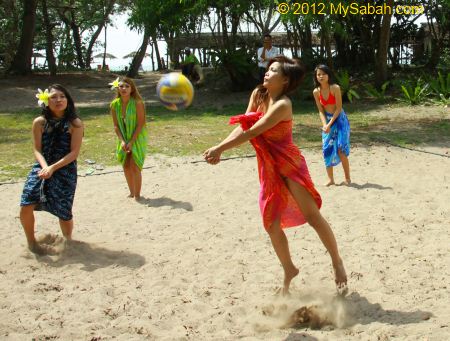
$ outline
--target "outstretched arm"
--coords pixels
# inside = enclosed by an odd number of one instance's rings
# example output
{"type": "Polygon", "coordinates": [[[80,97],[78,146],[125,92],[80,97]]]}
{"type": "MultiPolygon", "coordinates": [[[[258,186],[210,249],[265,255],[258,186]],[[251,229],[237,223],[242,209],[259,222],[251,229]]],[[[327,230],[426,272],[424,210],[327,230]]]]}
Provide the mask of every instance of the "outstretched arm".
{"type": "Polygon", "coordinates": [[[260,119],[248,130],[244,131],[239,127],[234,130],[227,138],[217,145],[208,149],[203,154],[208,163],[216,164],[220,161],[220,157],[223,152],[229,149],[231,149],[247,141],[256,137],[274,126],[284,120],[292,119],[292,108],[291,103],[287,98],[276,102],[261,119],[260,119]]]}

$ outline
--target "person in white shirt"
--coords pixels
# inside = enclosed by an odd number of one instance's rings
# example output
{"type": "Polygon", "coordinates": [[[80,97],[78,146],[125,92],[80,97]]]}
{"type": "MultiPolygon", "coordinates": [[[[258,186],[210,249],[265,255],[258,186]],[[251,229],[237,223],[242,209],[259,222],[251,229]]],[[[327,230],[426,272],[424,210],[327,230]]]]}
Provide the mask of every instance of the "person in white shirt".
{"type": "Polygon", "coordinates": [[[260,83],[263,83],[264,78],[269,60],[277,56],[282,55],[277,47],[272,46],[272,38],[270,34],[265,34],[263,41],[263,47],[258,48],[257,53],[258,64],[259,74],[259,79],[260,83]]]}

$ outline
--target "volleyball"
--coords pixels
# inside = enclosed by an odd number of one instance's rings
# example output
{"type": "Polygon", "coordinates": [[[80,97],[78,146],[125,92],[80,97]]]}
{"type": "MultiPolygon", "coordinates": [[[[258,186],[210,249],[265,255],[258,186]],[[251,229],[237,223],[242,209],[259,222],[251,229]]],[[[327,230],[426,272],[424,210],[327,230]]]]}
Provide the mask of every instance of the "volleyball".
{"type": "Polygon", "coordinates": [[[186,108],[191,104],[193,99],[194,93],[194,89],[191,83],[187,77],[180,73],[173,72],[163,76],[158,83],[156,91],[157,91],[157,95],[162,104],[169,110],[178,110],[186,108]]]}

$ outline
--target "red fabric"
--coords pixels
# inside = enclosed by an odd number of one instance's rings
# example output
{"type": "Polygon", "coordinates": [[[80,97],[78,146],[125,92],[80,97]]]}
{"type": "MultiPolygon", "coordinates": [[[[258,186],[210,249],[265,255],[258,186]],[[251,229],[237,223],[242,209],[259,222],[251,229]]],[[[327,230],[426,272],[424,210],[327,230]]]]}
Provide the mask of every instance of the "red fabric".
{"type": "Polygon", "coordinates": [[[328,105],[332,105],[336,104],[336,100],[334,95],[333,95],[330,90],[329,95],[327,100],[325,100],[320,92],[319,96],[319,100],[322,105],[325,106],[328,104],[328,105]]]}
{"type": "MultiPolygon", "coordinates": [[[[281,228],[297,226],[306,223],[305,219],[295,200],[289,191],[285,183],[284,178],[288,178],[298,183],[306,189],[311,194],[317,205],[320,209],[322,202],[320,195],[315,188],[309,173],[306,162],[298,147],[294,143],[292,137],[292,120],[287,121],[281,121],[277,125],[266,131],[250,141],[256,152],[258,164],[258,170],[261,189],[260,188],[259,203],[265,229],[269,229],[275,219],[280,218],[281,228]]],[[[265,114],[260,112],[250,112],[246,114],[234,116],[230,118],[230,124],[234,124],[239,123],[244,131],[249,129],[265,114]]]]}

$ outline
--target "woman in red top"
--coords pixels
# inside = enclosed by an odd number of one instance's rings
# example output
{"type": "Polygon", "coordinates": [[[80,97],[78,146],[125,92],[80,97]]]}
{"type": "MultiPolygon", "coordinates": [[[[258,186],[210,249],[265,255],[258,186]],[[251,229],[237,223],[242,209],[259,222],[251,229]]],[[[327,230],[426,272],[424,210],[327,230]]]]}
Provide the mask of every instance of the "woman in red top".
{"type": "Polygon", "coordinates": [[[207,162],[214,165],[220,162],[221,153],[247,141],[251,142],[256,151],[261,188],[259,202],[264,226],[270,237],[272,244],[284,270],[284,276],[283,295],[288,293],[291,280],[298,275],[299,271],[292,261],[286,236],[282,228],[301,225],[307,222],[315,229],[331,257],[335,275],[335,282],[340,293],[346,293],[347,278],[334,235],[328,223],[320,214],[321,199],[313,184],[304,158],[297,146],[292,141],[292,121],[293,117],[291,100],[286,96],[297,87],[303,78],[305,72],[298,61],[280,56],[271,60],[264,78],[264,82],[254,90],[250,98],[246,114],[232,117],[230,123],[241,123],[226,139],[219,144],[206,150],[203,154],[207,162]]]}

